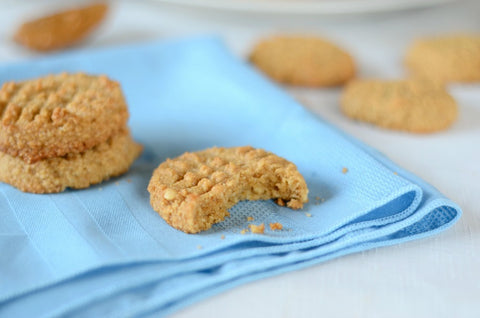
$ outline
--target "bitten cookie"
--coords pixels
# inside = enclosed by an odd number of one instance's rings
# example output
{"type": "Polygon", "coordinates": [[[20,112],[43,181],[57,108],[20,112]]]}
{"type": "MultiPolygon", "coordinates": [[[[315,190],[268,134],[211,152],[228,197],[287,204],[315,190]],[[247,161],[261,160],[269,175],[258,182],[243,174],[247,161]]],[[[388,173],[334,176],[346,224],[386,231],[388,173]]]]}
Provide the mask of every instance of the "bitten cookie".
{"type": "Polygon", "coordinates": [[[277,198],[287,202],[287,206],[294,209],[302,208],[304,203],[308,201],[308,190],[304,179],[294,164],[270,152],[246,146],[230,148],[210,148],[202,151],[191,153],[186,153],[174,159],[168,159],[160,165],[154,172],[148,186],[151,205],[161,216],[171,226],[187,233],[196,233],[210,228],[213,224],[221,221],[229,215],[228,209],[241,200],[264,200],[277,198]]]}
{"type": "Polygon", "coordinates": [[[480,35],[449,35],[451,36],[434,37],[416,40],[406,54],[405,62],[407,67],[414,76],[442,82],[473,82],[480,81],[480,35]]]}
{"type": "Polygon", "coordinates": [[[0,152],[0,181],[8,183],[25,192],[44,193],[60,192],[67,188],[84,188],[110,178],[126,172],[132,163],[140,154],[142,147],[132,140],[129,132],[125,129],[98,145],[81,153],[69,154],[65,156],[46,159],[30,164],[25,162],[19,158],[0,152]]]}
{"type": "Polygon", "coordinates": [[[367,122],[386,128],[417,133],[428,133],[446,129],[457,119],[457,106],[455,101],[447,92],[443,86],[426,81],[410,80],[387,81],[377,80],[356,80],[349,83],[344,90],[341,99],[341,110],[347,117],[367,122]]]}
{"type": "Polygon", "coordinates": [[[346,52],[329,41],[320,38],[301,36],[276,36],[264,40],[258,43],[251,53],[250,58],[251,62],[270,77],[279,82],[295,85],[304,86],[331,86],[340,85],[344,83],[355,76],[355,65],[351,56],[346,52]]]}
{"type": "Polygon", "coordinates": [[[82,152],[94,146],[104,142],[123,128],[128,118],[128,110],[119,84],[103,76],[91,76],[80,73],[76,74],[52,75],[19,83],[11,82],[5,83],[0,90],[0,151],[13,156],[18,156],[30,164],[42,159],[55,157],[82,152]]]}
{"type": "Polygon", "coordinates": [[[62,12],[25,23],[19,28],[14,36],[15,41],[31,49],[39,51],[46,51],[64,48],[72,45],[83,39],[93,31],[100,23],[104,18],[108,9],[106,4],[101,3],[62,12]]]}

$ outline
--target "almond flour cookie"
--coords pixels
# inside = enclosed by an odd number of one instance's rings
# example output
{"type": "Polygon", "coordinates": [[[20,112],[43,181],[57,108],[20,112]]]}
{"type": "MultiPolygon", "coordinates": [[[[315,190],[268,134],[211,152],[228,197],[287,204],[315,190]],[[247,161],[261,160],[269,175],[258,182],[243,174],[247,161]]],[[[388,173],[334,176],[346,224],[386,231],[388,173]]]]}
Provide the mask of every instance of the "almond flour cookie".
{"type": "Polygon", "coordinates": [[[15,41],[33,50],[44,51],[59,49],[73,45],[83,39],[93,31],[100,23],[104,18],[108,9],[106,4],[101,3],[82,8],[65,11],[49,16],[25,23],[18,30],[14,36],[15,41]]]}
{"type": "Polygon", "coordinates": [[[103,76],[91,76],[80,73],[76,74],[68,74],[64,73],[59,75],[51,75],[41,78],[18,83],[12,82],[6,82],[0,90],[0,151],[22,159],[29,164],[43,159],[83,152],[92,147],[105,142],[124,127],[128,118],[128,110],[119,84],[103,76]]]}
{"type": "Polygon", "coordinates": [[[480,81],[480,35],[449,35],[451,36],[434,37],[416,40],[408,51],[405,60],[406,65],[414,76],[442,82],[475,82],[480,81]]]}
{"type": "Polygon", "coordinates": [[[356,80],[349,83],[344,90],[341,99],[341,110],[347,116],[358,120],[365,121],[386,128],[417,133],[428,133],[446,129],[457,119],[457,106],[455,101],[447,92],[443,86],[431,82],[415,80],[399,80],[395,81],[377,80],[356,80]]]}
{"type": "Polygon", "coordinates": [[[341,85],[355,76],[355,67],[353,59],[349,54],[332,43],[320,38],[300,36],[276,36],[264,40],[258,43],[250,55],[250,59],[259,69],[278,82],[302,86],[330,86],[341,85]]]}
{"type": "Polygon", "coordinates": [[[210,228],[213,224],[221,221],[229,215],[228,209],[241,200],[265,200],[275,198],[280,198],[286,202],[288,207],[295,209],[301,209],[307,200],[308,190],[304,179],[294,164],[267,151],[246,146],[230,148],[210,148],[202,151],[191,153],[186,153],[174,159],[168,159],[155,170],[148,186],[151,205],[161,216],[171,226],[187,233],[196,233],[210,228]]]}
{"type": "Polygon", "coordinates": [[[142,147],[132,140],[128,130],[125,129],[98,145],[81,153],[69,154],[65,156],[46,159],[30,164],[25,162],[19,158],[0,152],[0,181],[8,183],[25,192],[44,193],[60,192],[67,188],[85,188],[91,185],[126,172],[132,163],[140,154],[142,147]]]}

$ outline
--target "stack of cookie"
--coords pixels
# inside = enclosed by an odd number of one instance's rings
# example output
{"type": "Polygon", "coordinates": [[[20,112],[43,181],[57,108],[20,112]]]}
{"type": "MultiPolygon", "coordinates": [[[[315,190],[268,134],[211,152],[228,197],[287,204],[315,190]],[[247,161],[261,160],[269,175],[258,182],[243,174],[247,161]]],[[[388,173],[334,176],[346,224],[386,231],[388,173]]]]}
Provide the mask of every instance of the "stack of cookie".
{"type": "Polygon", "coordinates": [[[80,73],[76,74],[64,73],[18,83],[12,82],[5,83],[0,90],[0,181],[8,183],[23,191],[37,193],[61,192],[66,188],[84,188],[125,172],[141,152],[142,147],[133,141],[126,123],[128,119],[128,109],[119,84],[103,76],[92,76],[80,73]]]}

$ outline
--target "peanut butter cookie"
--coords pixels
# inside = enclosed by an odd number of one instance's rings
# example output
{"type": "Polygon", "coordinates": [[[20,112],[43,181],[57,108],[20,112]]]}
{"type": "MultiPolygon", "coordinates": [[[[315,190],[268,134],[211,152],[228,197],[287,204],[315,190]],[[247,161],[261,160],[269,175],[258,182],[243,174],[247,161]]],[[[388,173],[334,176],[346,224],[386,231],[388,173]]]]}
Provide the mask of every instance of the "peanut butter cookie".
{"type": "Polygon", "coordinates": [[[91,185],[121,174],[127,171],[132,163],[140,154],[142,147],[133,141],[127,129],[124,129],[104,142],[84,152],[71,154],[61,157],[49,158],[29,164],[19,158],[0,152],[0,181],[8,183],[25,192],[44,193],[60,192],[67,188],[85,188],[91,185]]]}
{"type": "Polygon", "coordinates": [[[174,159],[168,159],[155,170],[148,186],[151,205],[162,217],[171,226],[187,233],[196,233],[210,228],[213,224],[221,221],[229,215],[228,209],[241,200],[265,200],[275,198],[280,198],[286,202],[288,207],[295,209],[302,208],[304,203],[308,201],[308,190],[304,179],[294,164],[270,152],[246,146],[230,148],[210,148],[202,151],[191,153],[186,153],[174,159]]]}
{"type": "Polygon", "coordinates": [[[455,100],[448,94],[443,85],[426,81],[412,80],[383,81],[379,80],[356,80],[349,83],[344,90],[341,99],[341,110],[347,116],[358,120],[365,121],[386,128],[417,133],[428,133],[446,129],[457,119],[457,106],[455,100]]]}
{"type": "Polygon", "coordinates": [[[76,74],[51,75],[41,78],[18,83],[12,82],[6,82],[0,90],[0,151],[10,155],[19,157],[28,163],[33,163],[39,160],[82,152],[109,139],[124,127],[128,118],[128,110],[119,84],[103,76],[91,76],[80,73],[76,74]]]}
{"type": "Polygon", "coordinates": [[[340,85],[344,83],[355,76],[355,65],[351,56],[346,52],[329,41],[317,37],[295,36],[276,36],[264,40],[258,43],[250,55],[250,59],[259,69],[278,82],[302,86],[331,86],[340,85]]]}
{"type": "Polygon", "coordinates": [[[101,3],[81,8],[66,11],[62,12],[25,23],[19,28],[14,36],[15,41],[33,50],[42,51],[46,51],[59,49],[70,46],[82,40],[96,28],[104,18],[108,9],[107,4],[101,3]]]}
{"type": "Polygon", "coordinates": [[[406,54],[405,64],[414,76],[442,82],[475,82],[480,81],[480,35],[450,35],[448,36],[434,37],[416,40],[406,54]]]}

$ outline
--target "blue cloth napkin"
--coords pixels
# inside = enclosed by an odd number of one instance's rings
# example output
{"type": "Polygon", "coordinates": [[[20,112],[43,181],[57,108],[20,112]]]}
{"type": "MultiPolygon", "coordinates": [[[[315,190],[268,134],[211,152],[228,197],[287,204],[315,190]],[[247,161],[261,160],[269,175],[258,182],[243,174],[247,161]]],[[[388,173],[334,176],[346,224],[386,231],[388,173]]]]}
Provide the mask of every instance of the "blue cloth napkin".
{"type": "Polygon", "coordinates": [[[231,55],[219,39],[212,37],[199,37],[92,51],[68,53],[0,68],[0,81],[21,80],[64,71],[105,74],[121,83],[130,109],[130,124],[134,138],[145,146],[145,150],[127,174],[84,190],[68,190],[60,194],[42,195],[23,193],[6,184],[0,184],[0,317],[50,317],[65,315],[73,317],[123,316],[163,316],[200,299],[246,282],[308,266],[350,253],[433,235],[454,224],[460,216],[461,209],[428,184],[397,166],[379,153],[333,127],[305,109],[248,65],[231,55]],[[305,178],[310,190],[309,202],[300,212],[281,207],[270,201],[241,202],[231,209],[231,216],[208,231],[191,236],[168,226],[150,206],[147,185],[154,168],[167,158],[213,146],[235,146],[250,145],[271,151],[295,163],[305,178]],[[265,234],[240,233],[248,224],[282,222],[283,231],[271,231],[267,225],[265,234]],[[247,216],[255,220],[248,223],[247,216]]]}

